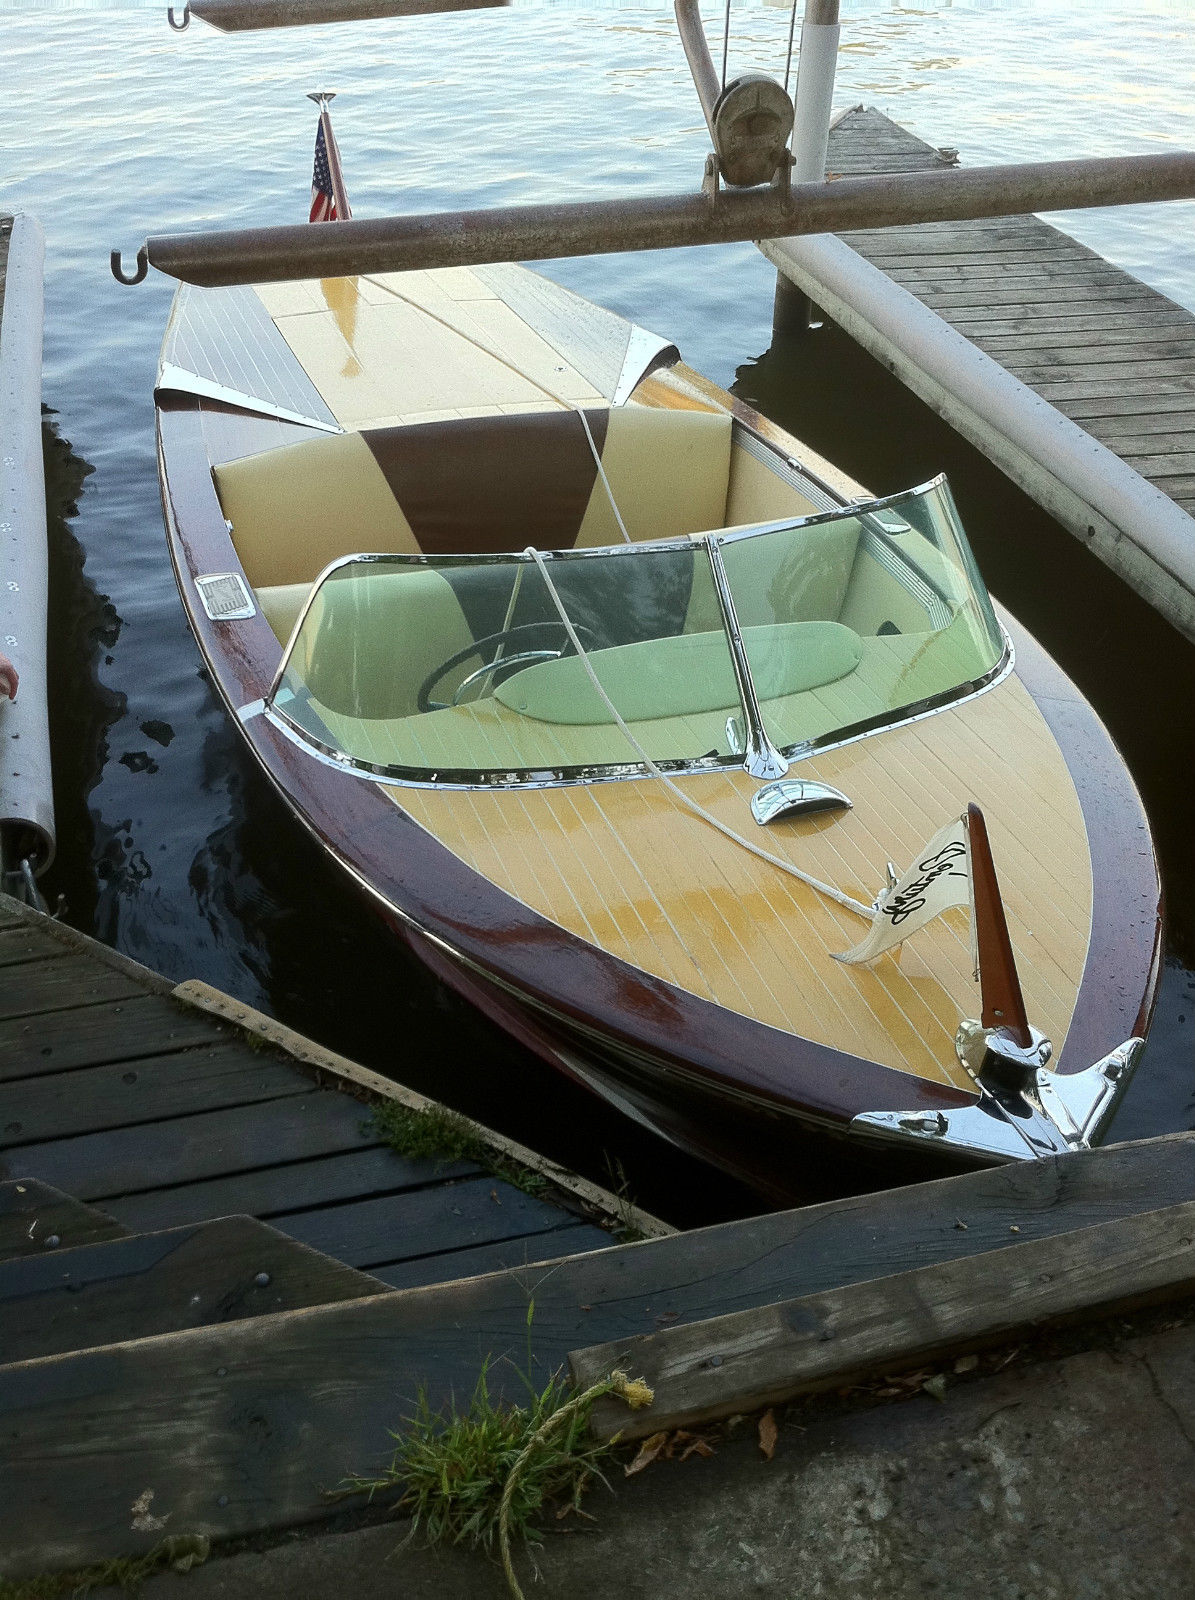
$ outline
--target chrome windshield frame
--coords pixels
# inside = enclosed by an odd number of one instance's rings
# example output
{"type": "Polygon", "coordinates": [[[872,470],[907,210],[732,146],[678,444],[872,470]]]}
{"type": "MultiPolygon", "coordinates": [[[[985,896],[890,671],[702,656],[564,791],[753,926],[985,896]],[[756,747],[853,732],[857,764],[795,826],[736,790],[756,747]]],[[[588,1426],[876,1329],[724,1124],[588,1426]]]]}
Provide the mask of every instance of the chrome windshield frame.
{"type": "MultiPolygon", "coordinates": [[[[540,552],[545,561],[579,561],[612,556],[626,559],[638,554],[706,550],[747,732],[746,751],[657,760],[654,767],[674,777],[738,769],[760,778],[782,777],[792,763],[912,723],[978,696],[1002,682],[1014,668],[1013,646],[1005,628],[995,619],[1004,650],[986,673],[928,697],[805,740],[777,747],[767,733],[721,551],[724,546],[775,532],[816,526],[853,517],[865,520],[873,513],[927,494],[948,484],[944,472],[909,489],[797,518],[789,517],[734,530],[714,530],[663,540],[540,552]]],[[[350,566],[377,564],[437,568],[521,565],[534,559],[524,551],[445,554],[366,552],[348,554],[329,563],[313,582],[282,653],[262,706],[264,718],[290,741],[324,764],[371,780],[406,787],[470,790],[559,787],[647,777],[652,773],[641,761],[543,768],[495,769],[436,769],[377,765],[326,744],[288,715],[276,699],[295,645],[322,585],[337,572],[350,566]]],[[[981,595],[991,603],[981,577],[981,595]]],[[[883,534],[891,545],[895,536],[883,534]]]]}

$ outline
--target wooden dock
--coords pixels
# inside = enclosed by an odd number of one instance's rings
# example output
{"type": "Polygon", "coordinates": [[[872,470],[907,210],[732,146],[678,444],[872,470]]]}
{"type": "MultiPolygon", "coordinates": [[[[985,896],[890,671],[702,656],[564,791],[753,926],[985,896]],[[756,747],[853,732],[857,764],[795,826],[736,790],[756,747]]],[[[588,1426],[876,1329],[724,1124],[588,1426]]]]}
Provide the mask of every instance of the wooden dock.
{"type": "Polygon", "coordinates": [[[422,1390],[434,1408],[469,1393],[485,1368],[493,1395],[524,1400],[525,1385],[567,1365],[584,1378],[618,1360],[657,1379],[658,1405],[634,1418],[607,1407],[594,1422],[603,1433],[691,1422],[1014,1335],[1023,1343],[1032,1324],[1195,1290],[1189,1243],[1195,1223],[1195,1135],[1047,1159],[682,1233],[624,1209],[618,1220],[654,1237],[619,1245],[609,1231],[613,1198],[495,1134],[487,1138],[510,1181],[476,1161],[445,1168],[396,1156],[370,1124],[371,1104],[426,1102],[197,983],[173,987],[132,962],[10,900],[0,900],[0,1430],[16,1488],[0,1501],[0,1577],[23,1577],[149,1550],[168,1531],[219,1540],[283,1530],[328,1516],[327,1488],[390,1454],[391,1434],[422,1390]]]}
{"type": "MultiPolygon", "coordinates": [[[[79,1317],[87,1299],[71,1276],[74,1250],[98,1239],[193,1229],[216,1218],[249,1217],[347,1267],[370,1273],[365,1292],[436,1282],[610,1245],[619,1202],[497,1135],[481,1132],[495,1162],[515,1175],[518,1187],[474,1161],[408,1160],[394,1153],[370,1119],[373,1107],[397,1101],[419,1109],[429,1102],[296,1036],[201,984],[172,985],[68,928],[3,898],[0,902],[0,1166],[10,1246],[46,1261],[46,1241],[56,1238],[51,1274],[79,1317]],[[46,1202],[41,1185],[72,1198],[46,1202]]],[[[213,1237],[209,1270],[230,1293],[242,1271],[213,1237]]],[[[143,1282],[126,1334],[148,1332],[143,1314],[152,1299],[143,1282]]],[[[207,1293],[186,1326],[210,1319],[207,1293]]],[[[636,1231],[666,1231],[652,1219],[636,1216],[636,1231]]],[[[12,1360],[7,1324],[0,1336],[0,1360],[12,1360]]],[[[103,1281],[89,1264],[88,1293],[103,1281]]],[[[0,1304],[14,1305],[0,1284],[0,1304]]]]}
{"type": "MultiPolygon", "coordinates": [[[[841,266],[820,269],[817,240],[775,240],[761,246],[786,277],[1187,634],[1195,639],[1195,377],[1195,315],[1035,215],[851,232],[839,236],[855,255],[947,325],[994,365],[968,373],[957,347],[916,330],[903,337],[899,301],[885,324],[875,313],[876,299],[841,266]],[[1003,421],[1008,375],[1039,403],[1023,406],[1022,436],[1003,421]],[[1151,549],[1140,531],[1146,521],[1156,521],[1161,533],[1151,549]]],[[[840,116],[830,135],[828,169],[831,177],[928,171],[954,165],[956,152],[937,150],[875,110],[858,107],[840,116]]]]}

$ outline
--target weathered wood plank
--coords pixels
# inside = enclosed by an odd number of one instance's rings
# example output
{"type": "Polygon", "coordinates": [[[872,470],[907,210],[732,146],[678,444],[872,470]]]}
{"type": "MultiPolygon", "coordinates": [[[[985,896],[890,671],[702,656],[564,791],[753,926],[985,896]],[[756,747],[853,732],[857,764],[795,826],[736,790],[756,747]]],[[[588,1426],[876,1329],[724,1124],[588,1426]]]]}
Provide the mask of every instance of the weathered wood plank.
{"type": "Polygon", "coordinates": [[[87,1006],[143,993],[141,985],[124,973],[102,964],[87,956],[69,954],[30,962],[0,988],[0,1020],[87,1006]]]}
{"type": "Polygon", "coordinates": [[[155,1123],[152,1139],[140,1128],[120,1129],[23,1147],[0,1154],[0,1178],[40,1177],[88,1200],[97,1200],[349,1149],[364,1148],[377,1143],[376,1137],[362,1131],[367,1112],[361,1104],[343,1095],[313,1090],[247,1109],[237,1108],[204,1113],[155,1123]]]}
{"type": "Polygon", "coordinates": [[[1010,371],[1030,367],[1039,371],[1114,368],[1119,371],[1127,367],[1140,371],[1152,368],[1160,372],[1189,369],[1195,360],[1195,338],[1178,341],[1169,339],[1157,341],[1139,340],[1126,344],[1103,339],[1096,331],[1078,337],[1068,336],[1058,339],[1021,336],[1015,339],[996,341],[978,341],[1010,371]]]}
{"type": "Polygon", "coordinates": [[[1195,377],[1195,354],[1182,359],[1169,358],[1141,361],[1114,359],[1105,362],[1093,359],[1083,364],[1065,365],[1052,365],[1048,360],[1009,364],[1009,370],[1040,392],[1045,392],[1047,385],[1084,383],[1104,377],[1114,383],[1144,379],[1154,383],[1180,378],[1195,377]]]}
{"type": "Polygon", "coordinates": [[[1065,304],[1067,294],[1072,286],[1101,285],[1119,285],[1130,282],[1119,269],[1101,260],[1070,260],[1060,261],[1034,257],[1010,267],[987,263],[985,259],[976,258],[964,266],[939,264],[910,266],[904,269],[885,266],[889,275],[908,286],[950,292],[959,287],[981,287],[987,284],[1004,284],[1010,287],[1035,289],[1057,284],[1059,302],[1065,304]]]}
{"type": "Polygon", "coordinates": [[[558,1227],[567,1215],[559,1206],[536,1199],[493,1177],[483,1176],[277,1218],[274,1224],[286,1234],[353,1266],[375,1268],[419,1256],[436,1254],[462,1246],[475,1246],[547,1232],[558,1227]]]}
{"type": "Polygon", "coordinates": [[[1144,399],[1152,404],[1164,404],[1167,397],[1187,399],[1195,396],[1195,379],[1181,376],[1167,377],[1156,374],[1141,377],[1113,376],[1105,373],[1097,377],[1077,380],[1057,374],[1042,379],[1036,387],[1038,392],[1057,406],[1069,406],[1074,403],[1096,400],[1103,403],[1144,399]]]}
{"type": "MultiPolygon", "coordinates": [[[[0,969],[16,966],[39,959],[52,959],[68,953],[64,946],[35,928],[19,925],[0,930],[0,969]]],[[[7,974],[2,981],[6,984],[19,982],[18,974],[7,974]]]]}
{"type": "Polygon", "coordinates": [[[1005,1338],[1019,1329],[1163,1295],[1189,1292],[1195,1285],[1195,1201],[958,1261],[943,1263],[696,1324],[577,1351],[569,1358],[573,1380],[583,1389],[619,1368],[643,1377],[656,1394],[649,1412],[628,1415],[626,1406],[609,1399],[595,1406],[592,1429],[602,1439],[621,1431],[629,1437],[745,1411],[846,1382],[879,1369],[893,1371],[950,1350],[1005,1338]]]}
{"type": "Polygon", "coordinates": [[[1139,454],[1123,445],[1118,452],[1127,464],[1143,476],[1164,486],[1176,479],[1185,480],[1195,475],[1195,454],[1191,451],[1189,441],[1174,440],[1172,448],[1162,452],[1155,448],[1149,453],[1139,454]]]}
{"type": "Polygon", "coordinates": [[[0,1364],[28,1360],[129,1340],[382,1293],[385,1286],[367,1275],[297,1243],[265,1224],[246,1217],[231,1217],[160,1233],[144,1234],[8,1261],[0,1271],[0,1364]]]}
{"type": "Polygon", "coordinates": [[[1068,414],[1104,427],[1120,426],[1113,419],[1127,419],[1126,426],[1133,427],[1140,418],[1142,426],[1152,428],[1155,418],[1166,422],[1181,415],[1186,427],[1191,412],[1195,411],[1195,383],[1188,382],[1180,388],[1180,380],[1166,386],[1171,392],[1156,392],[1141,384],[1136,385],[1137,392],[1123,392],[1118,386],[1093,384],[1092,388],[1107,389],[1108,393],[1072,397],[1062,401],[1068,414]]]}
{"type": "Polygon", "coordinates": [[[84,1204],[50,1185],[30,1179],[19,1182],[0,1182],[0,1263],[19,1257],[42,1255],[46,1252],[106,1239],[120,1238],[127,1234],[127,1228],[97,1208],[84,1204]],[[48,1244],[48,1240],[58,1240],[57,1244],[48,1244]]]}
{"type": "MultiPolygon", "coordinates": [[[[1034,286],[996,278],[989,280],[974,280],[954,290],[919,287],[916,297],[946,315],[956,309],[969,306],[1017,306],[1035,303],[1059,304],[1058,286],[1034,286]]],[[[1150,299],[1152,291],[1127,279],[1122,282],[1098,283],[1074,282],[1072,290],[1086,301],[1125,307],[1150,299]]]]}
{"type": "MultiPolygon", "coordinates": [[[[240,1043],[222,1043],[167,1055],[76,1070],[44,1078],[29,1078],[9,1084],[4,1091],[0,1143],[2,1149],[158,1121],[202,1111],[266,1101],[308,1090],[312,1084],[293,1064],[281,1058],[255,1051],[240,1043]]],[[[153,1131],[147,1131],[144,1139],[152,1141],[153,1131]]]]}
{"type": "Polygon", "coordinates": [[[1104,440],[1115,440],[1119,449],[1122,444],[1130,447],[1135,442],[1143,449],[1151,445],[1153,440],[1163,441],[1169,437],[1190,438],[1195,434],[1195,398],[1182,409],[1115,417],[1099,417],[1087,419],[1090,433],[1104,440]]]}
{"type": "Polygon", "coordinates": [[[530,1335],[533,1377],[560,1364],[565,1351],[736,1308],[753,1308],[935,1261],[956,1261],[1007,1240],[1014,1223],[1027,1242],[1193,1196],[1195,1137],[1181,1135],[994,1170],[530,1266],[519,1271],[141,1342],[0,1369],[0,1413],[10,1450],[22,1463],[22,1496],[0,1503],[0,1572],[68,1566],[151,1543],[129,1529],[128,1506],[150,1483],[175,1526],[225,1537],[325,1515],[324,1489],[346,1471],[388,1458],[388,1432],[426,1383],[432,1403],[469,1390],[485,1357],[497,1389],[525,1361],[528,1301],[536,1300],[530,1335]]]}
{"type": "Polygon", "coordinates": [[[111,1200],[110,1212],[132,1229],[163,1228],[234,1213],[276,1219],[290,1212],[476,1175],[479,1169],[473,1163],[439,1163],[431,1161],[409,1161],[377,1143],[371,1148],[318,1157],[111,1200]]]}
{"type": "Polygon", "coordinates": [[[953,320],[958,328],[990,354],[1032,346],[1051,349],[1074,347],[1087,348],[1093,344],[1131,348],[1183,345],[1195,348],[1195,321],[1181,325],[1164,319],[1123,317],[1118,321],[1098,317],[1054,318],[1036,325],[1029,317],[1005,324],[986,321],[975,326],[961,318],[953,320]]]}
{"type": "Polygon", "coordinates": [[[140,995],[125,999],[0,1022],[0,1082],[143,1057],[238,1038],[237,1032],[162,995],[140,995]]]}
{"type": "Polygon", "coordinates": [[[589,1251],[609,1249],[615,1242],[611,1235],[590,1224],[577,1223],[526,1237],[432,1256],[423,1256],[375,1269],[371,1275],[392,1287],[404,1289],[441,1284],[504,1271],[508,1269],[521,1270],[542,1262],[589,1251]]]}

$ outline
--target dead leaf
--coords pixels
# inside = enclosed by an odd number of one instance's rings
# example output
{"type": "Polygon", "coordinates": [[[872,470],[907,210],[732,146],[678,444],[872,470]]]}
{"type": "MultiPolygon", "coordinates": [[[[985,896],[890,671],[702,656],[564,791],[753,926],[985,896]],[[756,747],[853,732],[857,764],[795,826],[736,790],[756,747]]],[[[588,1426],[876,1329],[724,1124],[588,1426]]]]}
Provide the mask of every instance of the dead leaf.
{"type": "Polygon", "coordinates": [[[632,1462],[625,1467],[625,1475],[630,1476],[642,1471],[656,1460],[664,1452],[670,1438],[666,1432],[658,1432],[645,1439],[632,1462]]]}
{"type": "Polygon", "coordinates": [[[921,1387],[934,1398],[941,1402],[945,1402],[947,1386],[945,1375],[939,1374],[925,1380],[921,1387]]]}
{"type": "Polygon", "coordinates": [[[759,1420],[758,1431],[759,1447],[766,1460],[771,1461],[774,1457],[778,1439],[778,1427],[772,1409],[768,1409],[759,1420]]]}
{"type": "Polygon", "coordinates": [[[954,1373],[961,1375],[976,1370],[979,1365],[979,1357],[973,1353],[959,1357],[955,1362],[953,1368],[954,1373]]]}
{"type": "Polygon", "coordinates": [[[679,1458],[682,1462],[688,1459],[691,1455],[696,1454],[704,1458],[712,1457],[715,1453],[713,1446],[704,1437],[694,1436],[684,1449],[679,1458]]]}

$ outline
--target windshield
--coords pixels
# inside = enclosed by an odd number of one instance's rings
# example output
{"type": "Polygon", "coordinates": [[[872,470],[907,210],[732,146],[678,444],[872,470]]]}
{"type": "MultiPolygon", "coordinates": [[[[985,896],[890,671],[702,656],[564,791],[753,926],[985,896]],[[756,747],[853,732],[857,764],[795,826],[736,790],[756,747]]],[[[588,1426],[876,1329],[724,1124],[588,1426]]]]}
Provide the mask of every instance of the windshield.
{"type": "MultiPolygon", "coordinates": [[[[892,498],[878,510],[841,515],[767,532],[734,534],[721,541],[720,549],[768,737],[782,752],[859,724],[891,721],[901,710],[980,680],[1000,662],[1005,646],[986,591],[970,552],[948,487],[942,479],[928,488],[892,498]],[[763,686],[774,676],[773,652],[794,623],[812,617],[830,618],[856,642],[857,661],[850,673],[811,670],[808,691],[770,695],[763,686]]],[[[806,627],[799,635],[810,652],[827,648],[823,634],[806,627]]]]}
{"type": "Polygon", "coordinates": [[[740,763],[750,719],[744,708],[728,624],[736,624],[763,724],[772,742],[784,752],[890,720],[914,705],[967,690],[999,665],[1004,644],[943,482],[872,507],[781,525],[594,552],[551,552],[541,568],[532,554],[443,558],[362,556],[340,563],[320,580],[288,649],[270,705],[296,732],[335,758],[395,778],[452,783],[542,782],[643,768],[639,750],[670,770],[740,763]],[[721,562],[732,606],[719,599],[713,564],[721,562]]]}

